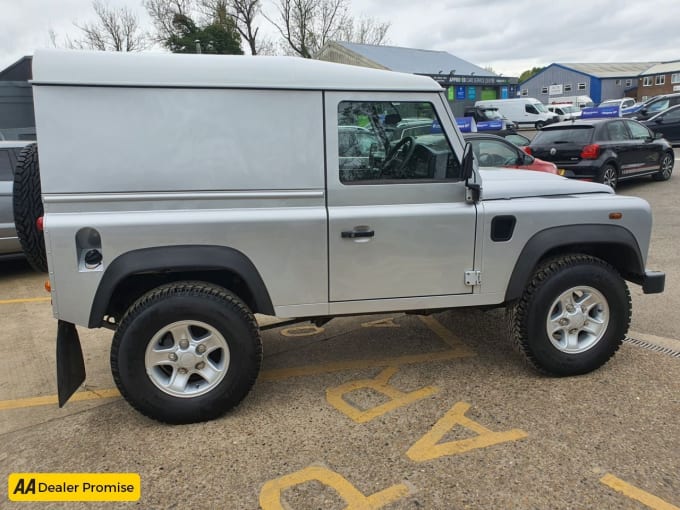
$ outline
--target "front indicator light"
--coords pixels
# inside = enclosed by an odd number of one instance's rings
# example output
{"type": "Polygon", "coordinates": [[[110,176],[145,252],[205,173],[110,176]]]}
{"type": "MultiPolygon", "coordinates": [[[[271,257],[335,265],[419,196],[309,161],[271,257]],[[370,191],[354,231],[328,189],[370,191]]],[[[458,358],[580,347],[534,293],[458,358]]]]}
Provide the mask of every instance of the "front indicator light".
{"type": "Polygon", "coordinates": [[[609,214],[609,219],[614,220],[619,220],[622,218],[623,214],[620,212],[613,212],[609,214]]]}

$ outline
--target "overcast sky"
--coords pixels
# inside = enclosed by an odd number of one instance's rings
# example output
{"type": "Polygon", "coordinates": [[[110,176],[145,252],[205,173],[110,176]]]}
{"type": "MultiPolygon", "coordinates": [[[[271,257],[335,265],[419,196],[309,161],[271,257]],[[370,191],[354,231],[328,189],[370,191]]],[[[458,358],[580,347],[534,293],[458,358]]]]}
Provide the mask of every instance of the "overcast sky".
{"type": "MultiPolygon", "coordinates": [[[[523,70],[556,62],[609,62],[660,61],[680,59],[679,0],[556,0],[548,1],[526,0],[431,0],[427,2],[411,0],[351,0],[354,16],[367,16],[392,23],[388,36],[390,45],[436,50],[444,50],[482,67],[489,66],[506,76],[518,76],[523,70]]],[[[94,18],[90,0],[0,0],[0,70],[25,55],[32,54],[35,49],[50,46],[49,29],[61,36],[79,37],[73,21],[84,22],[94,18]]],[[[140,21],[150,29],[150,21],[139,0],[108,0],[111,7],[124,5],[139,13],[140,21]]],[[[274,14],[273,0],[262,0],[264,11],[274,14]]],[[[275,37],[275,31],[261,18],[262,30],[275,37]]]]}

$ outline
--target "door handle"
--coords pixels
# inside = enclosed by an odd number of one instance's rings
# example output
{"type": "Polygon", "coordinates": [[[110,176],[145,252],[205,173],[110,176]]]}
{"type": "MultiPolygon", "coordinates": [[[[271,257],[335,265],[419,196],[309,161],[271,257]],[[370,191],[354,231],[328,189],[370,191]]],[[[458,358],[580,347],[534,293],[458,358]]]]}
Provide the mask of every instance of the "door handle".
{"type": "Polygon", "coordinates": [[[367,238],[374,237],[375,234],[373,230],[353,230],[351,231],[342,231],[340,236],[344,239],[367,238]]]}

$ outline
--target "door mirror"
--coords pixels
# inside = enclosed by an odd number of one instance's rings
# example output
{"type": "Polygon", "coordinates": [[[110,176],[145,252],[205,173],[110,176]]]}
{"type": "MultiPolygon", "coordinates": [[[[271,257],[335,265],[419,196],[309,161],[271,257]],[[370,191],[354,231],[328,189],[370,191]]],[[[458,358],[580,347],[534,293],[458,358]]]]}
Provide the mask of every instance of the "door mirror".
{"type": "Polygon", "coordinates": [[[467,142],[464,149],[462,161],[462,177],[466,180],[470,179],[473,175],[473,165],[474,159],[473,152],[471,144],[467,142]]]}

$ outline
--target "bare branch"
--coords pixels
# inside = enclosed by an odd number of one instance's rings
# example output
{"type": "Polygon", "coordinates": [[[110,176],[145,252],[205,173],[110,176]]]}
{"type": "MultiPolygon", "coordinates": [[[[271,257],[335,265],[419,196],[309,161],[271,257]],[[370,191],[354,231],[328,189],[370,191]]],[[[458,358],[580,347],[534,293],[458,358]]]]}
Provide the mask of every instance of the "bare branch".
{"type": "MultiPolygon", "coordinates": [[[[74,22],[75,26],[82,32],[82,37],[73,41],[67,38],[66,43],[68,47],[79,49],[91,49],[105,51],[140,51],[148,48],[147,36],[141,29],[137,18],[134,13],[125,7],[111,8],[100,0],[94,0],[92,5],[97,17],[96,21],[79,24],[74,22]]],[[[56,33],[52,40],[56,42],[56,33]]]]}

